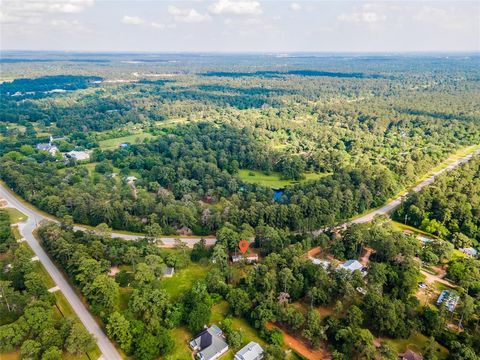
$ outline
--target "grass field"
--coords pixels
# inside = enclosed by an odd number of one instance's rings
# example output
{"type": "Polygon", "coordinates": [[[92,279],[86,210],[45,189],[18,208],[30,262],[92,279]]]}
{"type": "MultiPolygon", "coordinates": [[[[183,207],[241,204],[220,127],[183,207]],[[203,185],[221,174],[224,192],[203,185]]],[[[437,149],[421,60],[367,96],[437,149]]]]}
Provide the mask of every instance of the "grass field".
{"type": "Polygon", "coordinates": [[[210,267],[204,266],[196,263],[192,263],[186,268],[175,272],[174,277],[166,278],[162,279],[161,283],[163,288],[164,288],[173,300],[177,299],[180,295],[192,287],[193,284],[198,280],[204,279],[210,267]]]}
{"type": "MultiPolygon", "coordinates": [[[[400,353],[405,351],[409,349],[416,352],[421,353],[425,347],[428,341],[428,337],[424,336],[425,335],[419,333],[415,333],[406,339],[391,339],[383,338],[382,341],[386,342],[390,346],[396,351],[400,353]]],[[[444,347],[437,343],[437,349],[436,354],[439,360],[447,359],[448,354],[448,350],[444,347]]]]}
{"type": "Polygon", "coordinates": [[[192,354],[188,345],[188,341],[190,340],[192,336],[188,330],[183,327],[173,329],[171,333],[173,338],[175,341],[175,345],[174,350],[171,355],[165,357],[166,360],[192,360],[192,354]]]}
{"type": "Polygon", "coordinates": [[[15,208],[4,208],[8,213],[9,214],[11,223],[14,224],[20,222],[26,221],[28,218],[27,216],[15,208]]]}
{"type": "MultiPolygon", "coordinates": [[[[257,330],[254,328],[243,319],[242,318],[232,317],[233,328],[241,330],[244,334],[244,340],[245,344],[251,341],[254,341],[258,343],[262,346],[266,346],[265,341],[259,337],[257,330]]],[[[218,324],[226,318],[228,314],[229,310],[228,303],[223,300],[218,303],[212,306],[212,314],[210,320],[210,324],[218,324]]]]}
{"type": "Polygon", "coordinates": [[[247,183],[257,184],[275,189],[279,189],[291,185],[297,184],[303,182],[321,179],[326,176],[331,174],[317,173],[305,173],[305,179],[300,181],[286,180],[281,179],[281,174],[274,172],[272,172],[268,175],[260,171],[251,170],[245,169],[241,169],[238,173],[238,177],[243,181],[247,183]]]}
{"type": "Polygon", "coordinates": [[[148,133],[142,132],[140,133],[125,136],[111,139],[99,141],[99,145],[102,150],[119,148],[117,147],[122,143],[123,143],[127,142],[131,144],[140,143],[144,141],[145,139],[149,139],[153,137],[153,135],[148,133]]]}

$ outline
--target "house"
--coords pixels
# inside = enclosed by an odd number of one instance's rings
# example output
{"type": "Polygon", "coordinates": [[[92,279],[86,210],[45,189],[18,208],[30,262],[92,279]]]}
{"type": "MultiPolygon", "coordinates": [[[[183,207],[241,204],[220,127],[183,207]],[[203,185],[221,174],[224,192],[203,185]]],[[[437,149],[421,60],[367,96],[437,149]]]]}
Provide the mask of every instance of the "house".
{"type": "Polygon", "coordinates": [[[234,359],[235,360],[261,360],[263,357],[263,348],[257,343],[253,341],[249,343],[235,354],[234,359]]]}
{"type": "Polygon", "coordinates": [[[248,263],[258,262],[259,256],[258,258],[258,254],[250,254],[246,255],[232,255],[231,258],[233,263],[244,261],[248,263]]]}
{"type": "Polygon", "coordinates": [[[135,182],[137,179],[137,177],[133,176],[128,176],[123,179],[128,183],[135,182]]]}
{"type": "Polygon", "coordinates": [[[458,303],[460,298],[459,295],[454,292],[447,290],[443,290],[440,294],[436,302],[437,306],[439,306],[443,303],[445,303],[445,307],[448,311],[453,312],[455,309],[458,303]]]}
{"type": "Polygon", "coordinates": [[[409,349],[406,352],[402,353],[399,354],[399,359],[404,360],[423,360],[423,356],[420,354],[418,354],[409,349]]]}
{"type": "Polygon", "coordinates": [[[172,277],[174,274],[174,268],[172,267],[166,267],[163,274],[164,277],[172,277]]]}
{"type": "Polygon", "coordinates": [[[192,235],[192,230],[189,228],[185,226],[181,227],[178,231],[178,234],[182,236],[187,236],[192,235]]]}
{"type": "Polygon", "coordinates": [[[353,272],[357,270],[362,270],[363,266],[359,261],[355,260],[349,260],[339,266],[339,268],[353,272]]]}
{"type": "Polygon", "coordinates": [[[460,251],[461,251],[467,255],[471,257],[476,257],[478,255],[478,251],[476,249],[472,247],[467,247],[469,248],[461,248],[460,251]]]}
{"type": "Polygon", "coordinates": [[[330,264],[331,263],[327,260],[323,260],[315,258],[310,258],[310,259],[314,265],[318,265],[320,266],[326,270],[329,268],[330,264]]]}
{"type": "Polygon", "coordinates": [[[45,151],[51,153],[49,154],[54,155],[59,151],[57,147],[50,142],[51,143],[40,143],[36,145],[36,149],[41,151],[45,151]]]}
{"type": "Polygon", "coordinates": [[[418,235],[417,238],[419,240],[424,244],[426,244],[434,241],[435,240],[431,238],[426,236],[420,235],[418,235]]]}
{"type": "Polygon", "coordinates": [[[227,352],[229,348],[223,336],[221,329],[215,325],[210,326],[212,327],[207,328],[190,341],[190,346],[193,351],[197,351],[196,356],[199,360],[214,360],[220,358],[223,354],[227,352]]]}
{"type": "Polygon", "coordinates": [[[68,158],[74,159],[78,161],[89,160],[90,156],[90,152],[86,151],[78,151],[75,150],[65,153],[65,156],[68,158]]]}

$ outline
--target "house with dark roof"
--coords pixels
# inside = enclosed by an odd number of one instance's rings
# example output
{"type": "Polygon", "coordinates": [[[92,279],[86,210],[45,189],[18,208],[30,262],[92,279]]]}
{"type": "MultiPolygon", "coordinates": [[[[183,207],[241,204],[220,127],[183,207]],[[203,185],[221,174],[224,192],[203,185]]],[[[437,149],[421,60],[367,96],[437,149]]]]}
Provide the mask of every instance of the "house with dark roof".
{"type": "Polygon", "coordinates": [[[226,342],[221,329],[215,325],[210,326],[212,327],[207,328],[190,341],[190,346],[192,350],[197,352],[195,357],[200,360],[215,360],[219,358],[228,351],[229,348],[226,342]]]}
{"type": "Polygon", "coordinates": [[[263,359],[263,348],[257,343],[253,341],[249,343],[235,354],[234,360],[259,360],[263,359]]]}
{"type": "Polygon", "coordinates": [[[399,359],[402,360],[423,360],[423,356],[420,354],[416,353],[409,349],[403,353],[400,353],[399,355],[399,359]]]}

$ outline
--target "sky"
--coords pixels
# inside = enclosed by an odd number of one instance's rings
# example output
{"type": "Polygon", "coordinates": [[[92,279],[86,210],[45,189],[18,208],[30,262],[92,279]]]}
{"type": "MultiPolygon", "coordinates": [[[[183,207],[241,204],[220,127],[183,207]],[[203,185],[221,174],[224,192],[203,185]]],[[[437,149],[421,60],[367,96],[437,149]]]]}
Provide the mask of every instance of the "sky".
{"type": "Polygon", "coordinates": [[[438,51],[447,52],[480,51],[480,1],[312,1],[208,0],[183,1],[137,0],[0,0],[0,49],[5,50],[117,51],[124,52],[343,52],[427,52],[438,51]]]}

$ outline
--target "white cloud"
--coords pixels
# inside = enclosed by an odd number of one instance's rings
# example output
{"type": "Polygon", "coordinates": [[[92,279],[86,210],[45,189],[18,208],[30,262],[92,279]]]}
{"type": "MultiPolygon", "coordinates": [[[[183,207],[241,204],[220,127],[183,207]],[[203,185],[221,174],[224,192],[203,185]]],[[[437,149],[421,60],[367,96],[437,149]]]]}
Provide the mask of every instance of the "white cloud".
{"type": "Polygon", "coordinates": [[[54,19],[49,22],[50,23],[48,24],[57,29],[65,32],[72,33],[84,32],[89,31],[77,20],[76,20],[54,19]]]}
{"type": "Polygon", "coordinates": [[[140,25],[145,23],[145,21],[141,18],[137,16],[131,16],[125,15],[124,17],[123,15],[122,22],[123,24],[132,25],[140,25]]]}
{"type": "Polygon", "coordinates": [[[181,9],[172,5],[167,8],[169,13],[174,16],[175,21],[190,23],[197,23],[211,20],[209,14],[201,14],[193,8],[181,9]]]}
{"type": "Polygon", "coordinates": [[[166,27],[165,24],[155,22],[151,22],[150,25],[151,27],[159,29],[164,29],[166,27]]]}
{"type": "Polygon", "coordinates": [[[352,23],[363,23],[372,24],[382,22],[386,20],[386,15],[379,13],[371,11],[361,11],[363,12],[343,13],[336,18],[341,21],[352,23]]]}
{"type": "Polygon", "coordinates": [[[209,11],[213,14],[218,15],[222,14],[245,15],[260,15],[262,12],[261,4],[255,0],[241,0],[237,1],[231,0],[220,0],[215,3],[209,6],[209,11]]]}
{"type": "Polygon", "coordinates": [[[298,3],[294,2],[290,4],[290,9],[297,12],[298,11],[302,10],[302,6],[298,3]]]}
{"type": "Polygon", "coordinates": [[[57,13],[68,14],[79,13],[94,5],[95,1],[93,0],[11,0],[7,1],[1,1],[0,3],[2,10],[0,17],[0,23],[4,24],[11,23],[32,24],[37,23],[41,23],[43,18],[49,14],[59,14],[57,13]]]}
{"type": "Polygon", "coordinates": [[[13,12],[17,14],[25,14],[27,15],[43,13],[78,13],[94,5],[94,0],[13,0],[2,2],[2,6],[9,12],[13,12]]]}
{"type": "Polygon", "coordinates": [[[421,10],[415,13],[413,17],[414,20],[449,30],[460,30],[466,28],[467,24],[465,18],[455,12],[455,9],[446,9],[436,8],[428,6],[423,6],[421,10]]]}

